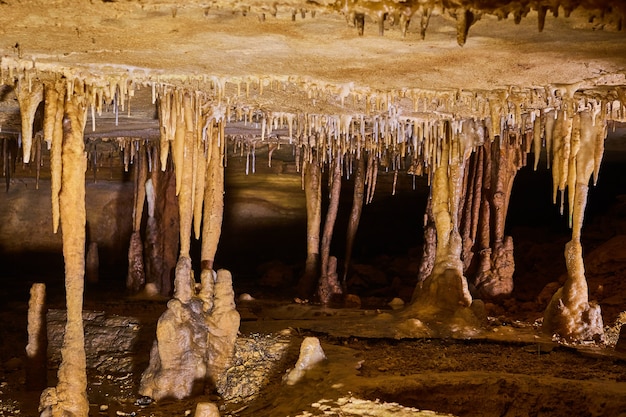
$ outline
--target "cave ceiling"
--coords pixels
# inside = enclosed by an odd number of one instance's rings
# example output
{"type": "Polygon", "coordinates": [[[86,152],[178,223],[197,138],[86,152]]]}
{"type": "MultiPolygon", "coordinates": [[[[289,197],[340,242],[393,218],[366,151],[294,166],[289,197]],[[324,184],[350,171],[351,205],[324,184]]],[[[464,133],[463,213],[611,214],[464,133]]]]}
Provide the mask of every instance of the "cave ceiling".
{"type": "Polygon", "coordinates": [[[98,129],[108,131],[154,128],[154,108],[150,98],[164,88],[181,88],[206,94],[227,112],[249,112],[365,116],[381,113],[415,117],[445,115],[452,118],[481,117],[481,100],[504,96],[519,107],[532,107],[535,101],[549,102],[553,97],[568,97],[584,92],[587,96],[623,100],[626,83],[626,39],[623,24],[626,8],[621,1],[598,0],[502,1],[457,0],[369,1],[294,0],[278,1],[29,1],[4,0],[0,2],[0,65],[3,84],[63,77],[107,88],[122,100],[120,106],[135,126],[121,126],[105,116],[98,124],[98,129]]]}

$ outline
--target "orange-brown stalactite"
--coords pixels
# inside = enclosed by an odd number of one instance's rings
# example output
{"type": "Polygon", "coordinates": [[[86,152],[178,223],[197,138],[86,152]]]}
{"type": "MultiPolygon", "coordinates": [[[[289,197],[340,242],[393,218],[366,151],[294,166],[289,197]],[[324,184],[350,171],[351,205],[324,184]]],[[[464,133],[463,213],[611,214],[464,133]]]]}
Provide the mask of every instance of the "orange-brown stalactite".
{"type": "Polygon", "coordinates": [[[169,161],[170,169],[164,170],[152,170],[151,179],[155,195],[154,219],[149,217],[147,223],[145,244],[146,262],[146,283],[153,283],[160,294],[164,296],[170,296],[172,288],[172,272],[176,264],[179,251],[179,221],[178,200],[175,193],[175,175],[169,161]]]}
{"type": "Polygon", "coordinates": [[[206,178],[206,182],[203,199],[204,199],[204,205],[201,258],[202,264],[202,269],[213,269],[213,265],[221,233],[224,207],[224,174],[223,149],[226,147],[223,128],[224,120],[210,122],[208,128],[211,133],[207,147],[206,178]]]}
{"type": "Polygon", "coordinates": [[[483,172],[491,171],[490,175],[486,174],[482,184],[483,208],[479,221],[480,227],[479,247],[476,249],[480,257],[478,268],[473,283],[480,298],[487,299],[510,296],[513,289],[513,278],[514,266],[512,238],[504,234],[504,226],[514,179],[524,160],[522,156],[525,152],[525,144],[516,141],[517,137],[505,132],[505,137],[483,145],[485,152],[489,157],[491,167],[485,165],[483,172]]]}
{"type": "Polygon", "coordinates": [[[33,125],[35,118],[35,114],[39,105],[44,99],[44,87],[42,83],[38,81],[34,83],[29,80],[25,80],[24,78],[20,78],[17,83],[16,89],[16,93],[20,107],[22,134],[22,145],[23,159],[25,163],[30,162],[33,139],[33,125]]]}
{"type": "Polygon", "coordinates": [[[62,169],[62,155],[63,129],[62,125],[65,93],[64,86],[61,82],[57,81],[53,83],[45,83],[45,90],[44,127],[44,138],[50,145],[51,194],[52,202],[52,211],[53,231],[56,233],[58,229],[60,213],[59,204],[59,194],[61,189],[62,169]]]}

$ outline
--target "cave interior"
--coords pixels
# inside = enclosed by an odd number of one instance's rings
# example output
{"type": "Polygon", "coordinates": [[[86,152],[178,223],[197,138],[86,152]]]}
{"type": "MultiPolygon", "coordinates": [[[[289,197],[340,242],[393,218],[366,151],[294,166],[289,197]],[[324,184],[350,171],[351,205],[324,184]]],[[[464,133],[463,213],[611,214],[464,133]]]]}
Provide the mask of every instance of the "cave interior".
{"type": "MultiPolygon", "coordinates": [[[[556,405],[540,396],[542,375],[536,376],[532,410],[520,400],[479,407],[471,394],[454,397],[458,406],[442,405],[467,383],[458,375],[436,376],[429,403],[414,369],[356,384],[350,391],[396,403],[395,415],[417,415],[413,406],[456,415],[573,415],[612,415],[626,405],[625,367],[626,338],[619,333],[626,316],[625,251],[626,70],[625,5],[620,0],[571,0],[245,1],[180,2],[171,0],[50,2],[0,1],[0,136],[4,193],[0,207],[1,300],[7,336],[2,346],[3,404],[0,417],[19,409],[50,415],[174,415],[197,406],[196,415],[327,415],[348,415],[384,415],[390,411],[358,398],[334,398],[326,410],[315,395],[310,384],[346,377],[337,367],[294,383],[302,400],[286,405],[276,375],[266,376],[274,394],[240,394],[241,386],[257,384],[237,376],[231,357],[222,368],[209,360],[207,367],[220,376],[199,395],[157,394],[166,382],[159,381],[143,396],[150,344],[167,314],[211,292],[209,310],[228,269],[238,312],[234,334],[227,355],[242,360],[244,342],[259,347],[258,333],[278,334],[277,347],[291,328],[291,342],[318,335],[329,357],[347,355],[338,345],[407,358],[402,343],[442,343],[435,352],[452,348],[447,341],[474,341],[504,350],[512,346],[537,346],[538,356],[559,352],[605,361],[619,376],[593,377],[609,385],[592,401],[588,399],[598,386],[583,387],[584,376],[560,377],[553,395],[556,405]],[[123,364],[93,365],[91,330],[101,310],[122,317],[141,317],[143,342],[134,344],[132,368],[123,364]],[[17,352],[30,334],[36,283],[45,283],[48,346],[43,358],[43,382],[32,375],[34,359],[17,352]],[[103,369],[110,374],[110,402],[94,384],[103,369]],[[398,390],[374,388],[405,376],[398,390]],[[200,404],[221,404],[218,414],[202,411],[200,404]],[[123,374],[134,383],[120,392],[123,374]],[[61,337],[49,336],[55,322],[61,337]]],[[[471,377],[481,389],[507,379],[513,397],[529,382],[507,374],[471,377]]],[[[227,327],[216,311],[208,326],[227,327]]],[[[378,374],[394,366],[379,365],[378,374]]]]}

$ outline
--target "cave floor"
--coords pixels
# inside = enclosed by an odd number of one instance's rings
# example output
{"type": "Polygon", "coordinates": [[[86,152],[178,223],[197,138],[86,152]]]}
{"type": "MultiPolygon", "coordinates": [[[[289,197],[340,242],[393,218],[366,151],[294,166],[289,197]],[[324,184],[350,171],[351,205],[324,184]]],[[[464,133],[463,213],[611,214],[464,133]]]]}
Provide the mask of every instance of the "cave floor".
{"type": "MultiPolygon", "coordinates": [[[[181,401],[167,401],[139,406],[137,388],[142,369],[147,365],[148,348],[127,352],[132,358],[136,371],[120,372],[102,367],[88,370],[88,393],[92,416],[149,416],[156,417],[193,415],[197,402],[211,401],[219,404],[221,416],[402,416],[437,415],[416,410],[428,410],[460,416],[617,416],[626,413],[626,356],[605,343],[572,346],[556,343],[541,335],[536,323],[505,316],[490,317],[488,325],[473,338],[422,338],[400,339],[393,337],[393,318],[396,313],[384,305],[377,309],[333,309],[281,299],[260,298],[252,301],[237,301],[241,316],[240,339],[249,351],[247,358],[238,357],[235,362],[245,376],[233,378],[232,385],[257,386],[257,392],[246,398],[239,396],[227,401],[214,394],[207,394],[181,401]],[[293,386],[286,385],[281,379],[297,359],[300,343],[305,336],[317,336],[320,340],[328,361],[293,386]],[[271,356],[268,344],[282,344],[282,354],[271,356]]],[[[39,391],[26,391],[23,351],[26,341],[26,302],[17,299],[3,304],[0,314],[0,358],[0,416],[37,416],[39,391]]],[[[142,325],[143,346],[148,346],[153,339],[156,320],[165,308],[166,300],[141,300],[101,288],[86,288],[85,310],[97,309],[110,316],[129,317],[142,325]]],[[[56,376],[56,364],[50,363],[48,385],[54,385],[56,376]]],[[[63,307],[53,296],[49,303],[50,310],[63,307]]]]}

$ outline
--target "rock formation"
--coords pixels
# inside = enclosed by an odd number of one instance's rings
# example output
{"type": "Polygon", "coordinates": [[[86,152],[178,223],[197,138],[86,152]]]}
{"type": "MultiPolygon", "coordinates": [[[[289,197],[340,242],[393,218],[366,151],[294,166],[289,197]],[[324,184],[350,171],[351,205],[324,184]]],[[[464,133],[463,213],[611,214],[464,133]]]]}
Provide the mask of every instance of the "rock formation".
{"type": "Polygon", "coordinates": [[[168,303],[168,308],[158,320],[156,339],[150,355],[150,365],[142,374],[139,391],[140,395],[149,397],[157,401],[169,398],[180,399],[199,394],[205,391],[220,390],[220,379],[231,362],[239,325],[239,314],[235,309],[231,274],[225,270],[220,270],[216,273],[209,271],[203,276],[200,291],[196,292],[189,258],[181,257],[177,265],[174,296],[168,303]]]}
{"type": "Polygon", "coordinates": [[[284,383],[288,385],[294,385],[296,384],[306,377],[307,372],[312,370],[317,366],[324,362],[327,358],[321,346],[318,338],[314,337],[306,337],[301,344],[299,358],[294,366],[283,378],[284,383]]]}
{"type": "Polygon", "coordinates": [[[602,145],[606,134],[604,126],[596,120],[597,115],[587,110],[570,116],[560,112],[555,125],[555,152],[560,158],[555,158],[553,163],[554,193],[556,199],[557,188],[563,192],[567,186],[569,202],[569,217],[572,230],[572,240],[566,244],[565,255],[568,277],[565,283],[553,296],[544,314],[543,329],[548,334],[575,341],[603,338],[604,331],[600,308],[595,302],[589,302],[589,293],[585,276],[581,238],[582,226],[589,188],[589,182],[593,174],[597,174],[603,151],[602,145]],[[558,127],[564,130],[559,132],[558,127]]]}
{"type": "Polygon", "coordinates": [[[46,286],[42,283],[36,283],[31,286],[28,315],[28,343],[26,347],[26,387],[30,390],[41,390],[47,386],[47,350],[48,344],[46,315],[47,311],[46,298],[46,286]]]}

